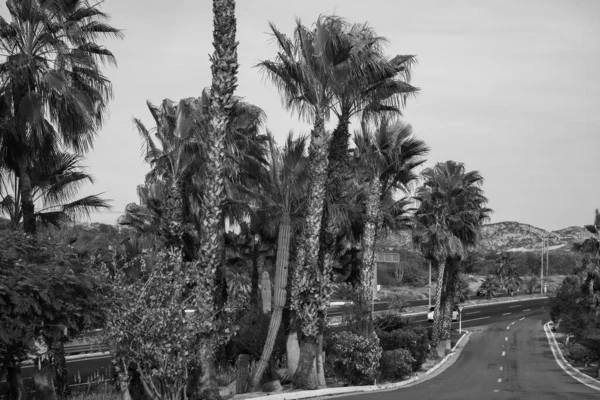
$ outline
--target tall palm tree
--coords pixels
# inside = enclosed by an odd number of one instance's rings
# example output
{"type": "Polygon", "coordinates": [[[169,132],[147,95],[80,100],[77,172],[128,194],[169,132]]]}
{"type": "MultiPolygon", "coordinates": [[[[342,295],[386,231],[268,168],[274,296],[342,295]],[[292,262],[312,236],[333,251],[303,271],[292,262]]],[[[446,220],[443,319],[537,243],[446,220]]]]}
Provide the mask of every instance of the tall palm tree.
{"type": "Polygon", "coordinates": [[[480,174],[476,171],[466,172],[464,164],[450,161],[436,165],[423,171],[424,185],[419,188],[415,197],[419,203],[419,207],[415,215],[416,228],[413,233],[413,242],[420,250],[425,258],[429,259],[438,269],[437,287],[432,340],[432,355],[436,356],[438,343],[442,337],[444,317],[441,312],[446,311],[449,306],[442,307],[442,301],[449,273],[445,268],[451,260],[463,260],[466,256],[468,247],[475,243],[480,235],[480,227],[491,211],[485,207],[487,201],[480,186],[483,180],[480,174]]]}
{"type": "Polygon", "coordinates": [[[341,233],[339,225],[340,212],[337,206],[341,201],[344,182],[350,179],[350,170],[347,157],[350,133],[349,126],[351,119],[355,116],[368,121],[399,113],[408,96],[415,93],[419,90],[410,84],[411,68],[415,60],[414,56],[399,55],[390,60],[383,55],[383,45],[387,42],[384,38],[377,36],[372,28],[366,24],[354,24],[341,33],[344,39],[354,44],[363,61],[359,68],[335,75],[335,82],[333,86],[334,102],[333,113],[338,117],[338,124],[333,132],[328,156],[327,191],[327,198],[323,225],[321,231],[322,244],[318,262],[322,270],[328,271],[332,262],[336,239],[341,233]]]}
{"type": "MultiPolygon", "coordinates": [[[[206,161],[204,165],[205,189],[202,194],[202,217],[199,248],[199,263],[208,273],[207,278],[217,282],[218,271],[222,268],[224,227],[223,220],[223,208],[225,200],[225,185],[224,160],[226,131],[231,118],[230,111],[235,103],[234,93],[237,85],[238,60],[236,34],[235,0],[213,0],[213,39],[214,51],[211,57],[212,84],[210,92],[208,126],[205,138],[206,148],[206,161]]],[[[198,387],[194,389],[197,396],[211,400],[220,398],[214,362],[215,341],[207,340],[202,346],[201,374],[198,387]]],[[[205,307],[210,307],[206,300],[214,298],[213,296],[196,299],[205,307]]]]}
{"type": "Polygon", "coordinates": [[[91,5],[81,0],[40,1],[36,0],[7,1],[7,6],[12,20],[8,22],[0,16],[0,49],[5,56],[0,66],[0,85],[10,113],[3,116],[1,145],[12,160],[20,180],[20,195],[24,229],[28,234],[36,231],[35,208],[31,190],[30,166],[33,159],[66,148],[82,154],[92,146],[95,134],[103,122],[106,111],[106,104],[112,95],[111,84],[101,71],[100,65],[106,62],[115,64],[113,53],[97,43],[104,37],[122,37],[121,32],[107,23],[109,16],[98,9],[98,4],[91,5]]]}
{"type": "Polygon", "coordinates": [[[278,55],[275,59],[261,62],[259,66],[267,77],[279,88],[285,107],[312,121],[313,125],[309,150],[309,164],[308,173],[310,184],[308,188],[307,213],[303,230],[303,238],[299,241],[304,244],[297,254],[292,304],[300,322],[301,338],[300,342],[301,354],[298,368],[293,379],[295,386],[301,388],[314,388],[316,384],[309,379],[318,348],[318,336],[325,326],[319,326],[320,317],[325,315],[328,305],[326,300],[330,291],[329,277],[318,269],[319,237],[324,206],[328,159],[328,142],[324,124],[329,115],[333,99],[332,87],[335,83],[333,71],[352,71],[360,62],[360,52],[351,44],[343,42],[341,33],[346,27],[346,22],[340,18],[331,16],[320,16],[311,30],[297,20],[293,41],[274,27],[270,24],[274,39],[278,46],[278,55]]]}
{"type": "MultiPolygon", "coordinates": [[[[364,227],[362,238],[362,246],[363,260],[361,268],[359,287],[357,294],[357,305],[361,322],[369,321],[374,282],[373,282],[375,263],[375,241],[379,231],[383,229],[384,215],[384,201],[394,196],[397,191],[405,191],[409,184],[417,178],[415,169],[425,161],[424,156],[429,150],[425,143],[413,136],[412,127],[399,121],[394,123],[384,120],[374,128],[363,121],[361,130],[355,132],[354,141],[356,146],[354,150],[359,180],[363,180],[366,193],[366,201],[364,227]]],[[[368,336],[367,326],[363,326],[363,335],[368,336]]],[[[397,207],[399,203],[395,202],[392,208],[397,207]]]]}
{"type": "MultiPolygon", "coordinates": [[[[51,225],[59,227],[80,217],[89,216],[90,212],[110,208],[109,203],[98,195],[91,195],[78,199],[74,199],[82,184],[86,182],[93,183],[93,177],[85,172],[80,166],[81,156],[66,153],[58,153],[45,163],[33,163],[29,168],[31,181],[32,200],[40,207],[35,213],[37,223],[44,225],[51,225]]],[[[0,167],[0,214],[8,214],[14,229],[21,227],[23,220],[23,212],[20,200],[20,180],[18,174],[5,167],[3,171],[0,167]]]]}
{"type": "Polygon", "coordinates": [[[261,357],[252,374],[250,385],[251,389],[257,389],[272,353],[276,337],[280,327],[286,299],[288,276],[288,267],[290,255],[291,235],[295,226],[299,225],[304,214],[306,182],[306,176],[308,161],[306,154],[306,137],[300,137],[295,140],[290,132],[283,150],[277,149],[272,135],[268,133],[269,141],[270,163],[267,170],[256,162],[256,167],[251,173],[254,189],[247,190],[251,197],[257,200],[260,213],[264,216],[268,216],[267,225],[278,225],[277,252],[273,304],[273,310],[266,341],[261,357]]]}

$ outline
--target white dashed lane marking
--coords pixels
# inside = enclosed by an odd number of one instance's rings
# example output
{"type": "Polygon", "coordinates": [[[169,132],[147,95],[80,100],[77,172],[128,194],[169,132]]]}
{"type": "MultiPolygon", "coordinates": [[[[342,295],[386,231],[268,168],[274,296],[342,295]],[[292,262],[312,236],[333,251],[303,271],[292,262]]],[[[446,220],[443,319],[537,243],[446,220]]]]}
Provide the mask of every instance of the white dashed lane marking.
{"type": "Polygon", "coordinates": [[[522,307],[522,305],[514,305],[512,306],[507,307],[510,308],[522,307]]]}
{"type": "Polygon", "coordinates": [[[499,368],[501,372],[503,370],[503,366],[501,366],[499,368]]]}
{"type": "Polygon", "coordinates": [[[506,353],[504,350],[502,353],[502,356],[505,356],[506,354],[506,353]]]}
{"type": "Polygon", "coordinates": [[[505,337],[505,341],[508,341],[508,337],[505,337]]]}
{"type": "Polygon", "coordinates": [[[531,309],[530,309],[521,310],[524,312],[529,311],[531,311],[531,309]]]}
{"type": "Polygon", "coordinates": [[[502,314],[503,316],[512,314],[509,312],[510,313],[506,313],[502,314]]]}
{"type": "Polygon", "coordinates": [[[520,321],[524,320],[525,318],[526,317],[522,317],[521,319],[520,317],[520,321]]]}
{"type": "Polygon", "coordinates": [[[502,378],[498,378],[498,383],[501,383],[502,382],[502,378]]]}

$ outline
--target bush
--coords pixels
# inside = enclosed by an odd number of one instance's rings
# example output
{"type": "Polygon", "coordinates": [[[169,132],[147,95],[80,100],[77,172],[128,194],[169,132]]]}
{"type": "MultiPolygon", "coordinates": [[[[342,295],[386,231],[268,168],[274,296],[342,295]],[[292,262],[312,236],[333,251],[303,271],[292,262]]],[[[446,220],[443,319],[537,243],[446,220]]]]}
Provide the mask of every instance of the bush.
{"type": "Polygon", "coordinates": [[[423,326],[417,325],[411,325],[391,332],[381,331],[377,332],[382,350],[387,351],[402,349],[409,351],[413,360],[411,364],[413,372],[419,370],[427,357],[429,346],[429,341],[427,329],[423,326]]]}
{"type": "Polygon", "coordinates": [[[405,327],[410,324],[410,320],[396,313],[387,312],[382,314],[375,315],[373,320],[374,330],[377,332],[391,332],[405,327]]]}
{"type": "Polygon", "coordinates": [[[593,351],[587,347],[582,345],[578,343],[572,343],[568,345],[569,357],[572,360],[577,363],[588,363],[595,359],[595,355],[593,351]]]}
{"type": "Polygon", "coordinates": [[[398,380],[414,371],[412,367],[415,361],[410,352],[404,349],[396,349],[394,350],[388,350],[383,352],[380,365],[380,371],[381,373],[380,378],[383,380],[398,380]]]}
{"type": "MultiPolygon", "coordinates": [[[[251,310],[246,312],[238,321],[239,329],[235,335],[225,344],[218,348],[216,356],[218,364],[224,368],[228,366],[235,365],[237,359],[240,354],[249,354],[251,359],[256,360],[260,359],[267,335],[271,316],[270,314],[264,314],[259,310],[251,310]]],[[[275,345],[272,354],[272,359],[279,360],[285,354],[286,348],[286,339],[283,327],[281,327],[276,338],[275,345]]]]}
{"type": "Polygon", "coordinates": [[[537,277],[533,276],[526,280],[526,287],[529,294],[533,294],[539,282],[537,277]]]}
{"type": "Polygon", "coordinates": [[[361,336],[345,331],[338,333],[333,333],[328,336],[325,349],[327,353],[326,362],[326,371],[338,381],[353,385],[366,384],[372,384],[377,376],[382,352],[379,342],[377,337],[366,339],[361,336]]]}

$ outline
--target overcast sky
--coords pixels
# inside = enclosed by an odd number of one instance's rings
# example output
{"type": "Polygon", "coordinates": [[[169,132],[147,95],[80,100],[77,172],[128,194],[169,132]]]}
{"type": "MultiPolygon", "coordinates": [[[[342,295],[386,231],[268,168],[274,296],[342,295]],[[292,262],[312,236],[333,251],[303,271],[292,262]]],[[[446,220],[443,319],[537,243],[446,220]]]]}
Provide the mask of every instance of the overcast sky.
{"type": "MultiPolygon", "coordinates": [[[[389,39],[388,55],[415,54],[418,58],[412,83],[422,89],[416,99],[411,99],[404,112],[406,121],[413,125],[415,133],[432,147],[428,164],[450,160],[463,161],[469,170],[479,170],[485,179],[484,188],[494,212],[492,222],[517,221],[550,230],[592,222],[594,209],[600,206],[600,172],[598,161],[600,146],[600,18],[600,1],[482,0],[457,1],[393,0],[348,1],[308,0],[297,2],[278,0],[237,1],[239,69],[239,85],[236,94],[263,108],[268,116],[268,127],[282,140],[290,128],[300,132],[308,132],[308,127],[282,109],[278,92],[262,79],[254,64],[275,55],[275,48],[269,42],[267,21],[273,21],[280,30],[291,34],[296,16],[310,26],[321,13],[336,13],[351,22],[369,22],[379,34],[389,39]]],[[[177,99],[198,95],[211,81],[209,55],[212,51],[212,2],[207,0],[106,0],[102,9],[113,16],[112,24],[124,30],[125,40],[106,43],[118,58],[118,67],[106,71],[114,86],[115,97],[110,107],[111,116],[87,159],[88,170],[96,177],[96,185],[86,187],[83,194],[102,192],[113,201],[113,211],[93,217],[95,221],[114,223],[127,203],[137,201],[135,189],[149,168],[140,157],[140,140],[131,123],[133,115],[152,125],[152,120],[145,104],[146,99],[158,103],[164,98],[177,99]]]]}

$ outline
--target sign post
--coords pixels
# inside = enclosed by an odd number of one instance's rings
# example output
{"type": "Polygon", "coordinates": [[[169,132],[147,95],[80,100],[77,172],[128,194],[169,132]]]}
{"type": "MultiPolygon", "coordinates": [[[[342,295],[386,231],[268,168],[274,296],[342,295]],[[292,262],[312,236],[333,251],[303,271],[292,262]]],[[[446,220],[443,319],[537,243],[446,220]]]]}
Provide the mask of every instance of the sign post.
{"type": "Polygon", "coordinates": [[[462,310],[465,308],[459,306],[459,334],[463,333],[462,332],[462,310]]]}

